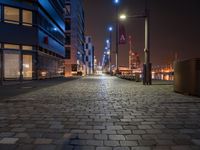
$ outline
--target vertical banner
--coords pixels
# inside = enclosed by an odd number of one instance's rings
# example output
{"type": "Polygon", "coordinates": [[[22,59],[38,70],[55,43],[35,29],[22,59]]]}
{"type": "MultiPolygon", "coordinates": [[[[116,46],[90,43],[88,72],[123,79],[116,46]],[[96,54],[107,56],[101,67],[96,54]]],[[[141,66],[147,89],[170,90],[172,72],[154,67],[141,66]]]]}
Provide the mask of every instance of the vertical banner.
{"type": "Polygon", "coordinates": [[[119,23],[119,44],[126,44],[126,33],[124,25],[121,23],[119,23]]]}

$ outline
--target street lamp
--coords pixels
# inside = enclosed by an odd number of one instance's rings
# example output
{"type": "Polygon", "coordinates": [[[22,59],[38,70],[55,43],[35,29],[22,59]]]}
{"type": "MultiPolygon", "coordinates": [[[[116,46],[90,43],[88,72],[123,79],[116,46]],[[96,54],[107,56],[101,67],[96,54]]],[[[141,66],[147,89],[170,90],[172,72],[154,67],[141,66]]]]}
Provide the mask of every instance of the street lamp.
{"type": "Polygon", "coordinates": [[[119,45],[118,41],[119,37],[118,39],[119,35],[119,30],[118,32],[119,28],[119,23],[118,19],[119,9],[119,0],[114,0],[114,1],[116,8],[116,16],[115,20],[116,18],[115,22],[116,26],[115,24],[116,28],[115,27],[116,31],[116,73],[118,73],[118,51],[119,47],[118,49],[119,45]]]}
{"type": "MultiPolygon", "coordinates": [[[[130,18],[144,18],[145,20],[145,45],[144,52],[145,58],[143,66],[143,84],[146,85],[151,85],[152,83],[152,76],[151,69],[150,56],[149,37],[149,12],[147,8],[147,4],[146,2],[145,9],[145,15],[129,16],[128,17],[130,18]]],[[[121,14],[123,15],[120,15],[119,19],[124,20],[127,18],[127,17],[125,14],[121,14]]]]}
{"type": "Polygon", "coordinates": [[[110,75],[112,75],[112,64],[111,59],[112,55],[111,57],[112,53],[112,34],[113,28],[111,27],[108,28],[109,32],[109,39],[110,43],[109,41],[110,46],[109,44],[110,51],[109,58],[109,65],[110,71],[110,75]]]}
{"type": "Polygon", "coordinates": [[[124,20],[128,17],[124,14],[121,14],[120,16],[120,20],[124,20]]]}

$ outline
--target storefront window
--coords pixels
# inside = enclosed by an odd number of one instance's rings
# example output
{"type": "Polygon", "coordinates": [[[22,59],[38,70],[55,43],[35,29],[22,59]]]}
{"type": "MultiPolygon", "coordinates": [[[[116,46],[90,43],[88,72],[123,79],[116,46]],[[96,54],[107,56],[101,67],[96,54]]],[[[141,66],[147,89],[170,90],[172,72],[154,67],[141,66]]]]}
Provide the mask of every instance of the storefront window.
{"type": "Polygon", "coordinates": [[[23,18],[22,16],[23,21],[22,19],[23,25],[29,26],[32,26],[32,11],[24,10],[23,11],[23,18]]]}
{"type": "Polygon", "coordinates": [[[25,78],[32,79],[32,55],[23,55],[23,77],[25,78]]]}
{"type": "Polygon", "coordinates": [[[24,46],[26,45],[22,46],[22,50],[33,50],[33,46],[24,46]]]}
{"type": "Polygon", "coordinates": [[[4,44],[4,48],[7,49],[20,49],[20,46],[19,45],[11,44],[4,44]]]}
{"type": "Polygon", "coordinates": [[[14,79],[19,78],[20,74],[20,55],[16,53],[4,53],[4,74],[5,78],[6,78],[10,79],[9,78],[13,79],[14,77],[14,79]]]}
{"type": "Polygon", "coordinates": [[[19,24],[20,16],[19,18],[20,14],[19,16],[20,12],[19,14],[19,9],[11,7],[5,6],[4,9],[4,21],[10,23],[19,24]]]}

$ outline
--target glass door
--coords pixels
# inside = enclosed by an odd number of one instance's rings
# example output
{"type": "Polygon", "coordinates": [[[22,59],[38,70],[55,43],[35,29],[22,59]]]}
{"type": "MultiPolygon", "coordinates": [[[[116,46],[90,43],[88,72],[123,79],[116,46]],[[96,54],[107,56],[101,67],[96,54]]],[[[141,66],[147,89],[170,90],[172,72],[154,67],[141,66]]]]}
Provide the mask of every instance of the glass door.
{"type": "Polygon", "coordinates": [[[33,69],[32,64],[32,55],[23,55],[23,78],[26,79],[32,79],[32,74],[33,72],[32,67],[33,69]]]}

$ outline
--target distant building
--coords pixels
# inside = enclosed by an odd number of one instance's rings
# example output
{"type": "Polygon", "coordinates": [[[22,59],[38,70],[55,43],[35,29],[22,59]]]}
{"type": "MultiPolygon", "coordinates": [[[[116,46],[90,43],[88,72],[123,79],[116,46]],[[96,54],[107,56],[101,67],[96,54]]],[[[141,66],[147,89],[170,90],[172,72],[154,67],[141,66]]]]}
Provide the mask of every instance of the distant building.
{"type": "Polygon", "coordinates": [[[85,28],[84,17],[83,4],[82,0],[65,0],[65,26],[66,24],[65,33],[66,37],[65,44],[65,53],[66,51],[65,60],[65,76],[69,76],[76,75],[79,71],[79,73],[82,72],[83,74],[85,67],[84,69],[85,64],[84,60],[85,56],[84,45],[85,40],[84,37],[85,28]]]}
{"type": "Polygon", "coordinates": [[[85,55],[86,53],[85,58],[85,62],[86,74],[94,74],[94,47],[92,42],[92,38],[90,36],[86,36],[85,39],[85,55]]]}
{"type": "Polygon", "coordinates": [[[46,78],[57,77],[63,74],[63,59],[65,56],[64,41],[65,37],[64,30],[65,32],[64,13],[63,9],[64,5],[64,0],[39,0],[35,1],[31,0],[0,0],[0,56],[0,74],[1,80],[22,80],[33,79],[46,78]]]}

